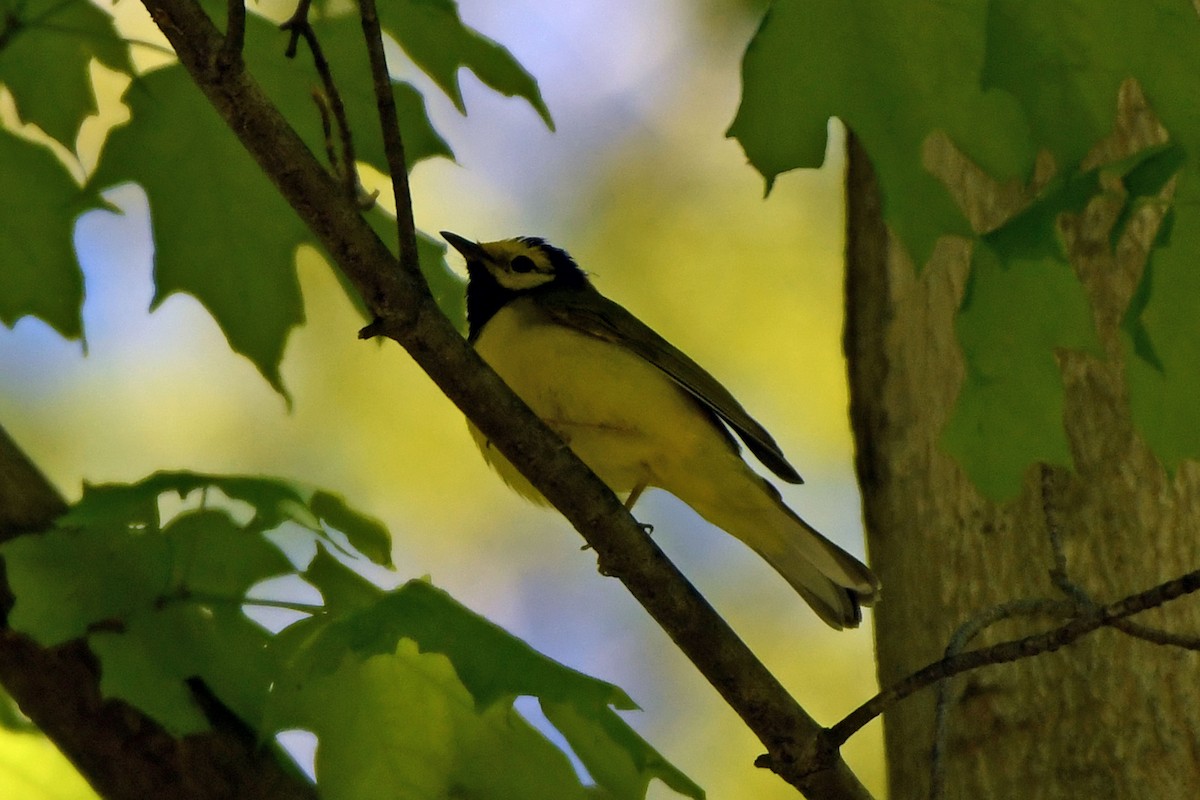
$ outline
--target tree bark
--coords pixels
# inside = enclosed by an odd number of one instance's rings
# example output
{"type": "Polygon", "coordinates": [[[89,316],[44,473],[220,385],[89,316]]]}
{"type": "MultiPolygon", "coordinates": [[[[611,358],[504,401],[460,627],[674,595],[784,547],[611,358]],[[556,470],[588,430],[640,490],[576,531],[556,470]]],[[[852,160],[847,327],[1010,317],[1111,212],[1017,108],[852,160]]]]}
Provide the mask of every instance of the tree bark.
{"type": "MultiPolygon", "coordinates": [[[[1103,355],[1064,351],[1056,354],[1065,386],[1064,423],[1075,469],[1030,465],[1019,498],[1001,505],[985,500],[939,442],[965,374],[953,324],[968,273],[970,244],[944,238],[920,274],[883,225],[874,174],[862,148],[851,139],[847,180],[848,242],[846,349],[850,374],[851,410],[872,566],[881,577],[884,593],[874,615],[882,687],[941,657],[957,626],[1002,603],[1023,598],[1068,599],[1050,575],[1055,563],[1050,532],[1060,531],[1067,578],[1100,603],[1113,600],[1194,569],[1200,560],[1200,470],[1191,462],[1169,475],[1131,426],[1120,324],[1141,274],[1162,213],[1148,208],[1136,216],[1114,251],[1107,242],[1119,205],[1108,193],[1060,224],[1074,268],[1089,297],[1103,355]]],[[[947,798],[1190,798],[1200,796],[1200,654],[1104,629],[1058,652],[972,672],[952,682],[940,777],[947,798]]],[[[936,692],[927,689],[894,706],[884,717],[890,798],[930,798],[936,692]]],[[[993,184],[943,143],[934,142],[926,163],[953,188],[978,230],[986,230],[1021,205],[1020,193],[993,184]]],[[[1123,88],[1117,133],[1092,155],[1098,159],[1137,149],[1161,134],[1134,87],[1123,88]]],[[[1187,600],[1140,615],[1135,622],[1193,636],[1200,631],[1200,605],[1187,600]]],[[[980,646],[1047,628],[1047,618],[1022,617],[988,628],[971,645],[980,646]]]]}

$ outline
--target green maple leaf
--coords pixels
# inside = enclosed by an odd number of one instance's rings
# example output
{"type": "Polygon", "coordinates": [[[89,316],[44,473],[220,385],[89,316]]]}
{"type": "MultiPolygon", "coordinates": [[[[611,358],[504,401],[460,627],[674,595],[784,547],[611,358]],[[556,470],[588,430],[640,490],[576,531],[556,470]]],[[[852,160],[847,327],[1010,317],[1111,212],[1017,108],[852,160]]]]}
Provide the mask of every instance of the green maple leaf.
{"type": "Polygon", "coordinates": [[[743,97],[728,135],[739,139],[750,161],[766,178],[768,189],[778,175],[794,168],[820,166],[825,157],[829,117],[837,116],[862,140],[879,178],[885,220],[895,229],[919,266],[925,263],[939,235],[970,233],[968,223],[943,186],[922,164],[922,148],[931,132],[942,130],[970,157],[1000,180],[1025,174],[1032,166],[1034,153],[1023,114],[1011,94],[981,89],[980,76],[984,64],[987,3],[979,1],[951,3],[929,0],[861,4],[850,13],[840,0],[779,0],[772,5],[746,51],[743,66],[743,97]]]}
{"type": "Polygon", "coordinates": [[[461,67],[469,68],[487,86],[507,96],[519,96],[528,101],[550,129],[554,129],[553,120],[542,98],[536,81],[504,47],[462,23],[454,0],[390,0],[379,6],[380,26],[397,41],[407,54],[451,99],[460,112],[467,113],[456,75],[461,67]]]}
{"type": "Polygon", "coordinates": [[[119,36],[109,15],[87,0],[0,0],[0,81],[12,92],[19,114],[25,121],[35,123],[51,136],[73,151],[77,134],[84,119],[97,110],[88,70],[89,61],[94,58],[114,70],[132,72],[127,43],[119,36]]]}
{"type": "MultiPolygon", "coordinates": [[[[305,319],[294,259],[295,250],[314,238],[179,66],[170,66],[136,80],[125,94],[132,122],[113,133],[91,182],[101,188],[132,180],[144,187],[150,204],[155,246],[155,292],[152,309],[176,292],[193,295],[213,316],[235,351],[249,358],[275,388],[282,391],[279,369],[289,332],[305,319]]],[[[245,59],[265,90],[316,154],[326,152],[320,117],[311,95],[316,76],[310,64],[284,58],[287,35],[259,17],[247,18],[245,59]]],[[[409,87],[395,84],[397,102],[413,144],[406,154],[411,162],[450,152],[429,125],[422,104],[409,87]]],[[[353,132],[373,131],[377,126],[369,82],[362,89],[363,70],[348,70],[357,89],[344,97],[353,132]]],[[[337,21],[322,29],[337,48],[350,47],[348,24],[337,21]]],[[[369,162],[386,169],[382,147],[365,144],[360,155],[369,162]]],[[[429,275],[450,274],[443,263],[425,266],[429,275]]],[[[345,52],[344,59],[350,63],[361,53],[345,52]]]]}
{"type": "Polygon", "coordinates": [[[84,295],[83,275],[72,245],[75,218],[82,212],[102,205],[92,193],[82,191],[58,159],[47,149],[0,129],[0,321],[11,327],[23,316],[32,315],[44,321],[65,337],[76,338],[83,336],[81,310],[84,295]]]}
{"type": "Polygon", "coordinates": [[[1200,255],[1200,215],[1194,212],[1200,197],[1196,155],[1200,153],[1200,93],[1194,77],[1200,70],[1200,18],[1188,0],[1152,0],[1131,4],[1108,0],[1064,0],[1052,3],[1010,0],[993,5],[989,29],[989,57],[984,79],[1018,97],[1027,112],[1037,141],[1050,150],[1062,165],[1071,166],[1111,130],[1119,85],[1128,78],[1134,78],[1171,139],[1171,148],[1126,176],[1133,209],[1139,197],[1154,195],[1167,177],[1176,176],[1175,194],[1166,221],[1170,234],[1160,236],[1124,325],[1130,404],[1136,425],[1156,454],[1171,468],[1186,458],[1200,458],[1200,430],[1195,423],[1195,399],[1200,393],[1200,329],[1194,309],[1200,286],[1195,265],[1200,255]],[[1149,174],[1149,186],[1140,189],[1138,183],[1149,174]]]}
{"type": "MultiPolygon", "coordinates": [[[[441,654],[452,665],[457,684],[466,688],[474,711],[500,725],[512,711],[515,696],[538,696],[547,716],[571,744],[599,785],[614,798],[644,799],[650,781],[658,777],[677,792],[700,799],[704,792],[631,729],[613,710],[637,707],[622,690],[557,663],[424,581],[412,581],[390,593],[347,592],[342,568],[334,559],[317,557],[306,576],[328,596],[351,597],[360,609],[331,622],[318,618],[299,623],[291,634],[300,640],[285,689],[272,699],[267,718],[272,729],[320,724],[310,717],[296,718],[297,709],[306,707],[303,695],[322,693],[332,680],[357,696],[344,682],[352,678],[345,670],[388,657],[411,640],[423,654],[441,654]]],[[[522,752],[531,759],[559,759],[561,755],[544,752],[541,734],[532,739],[509,723],[503,749],[490,728],[487,747],[466,761],[471,767],[457,767],[456,780],[472,785],[499,774],[485,769],[485,765],[520,757],[504,748],[513,746],[512,737],[534,749],[522,752]]],[[[387,715],[398,712],[378,705],[387,699],[359,701],[379,710],[374,727],[390,725],[387,715]]],[[[483,796],[543,796],[516,791],[483,796]]],[[[402,697],[386,701],[402,703],[402,697]]]]}
{"type": "Polygon", "coordinates": [[[1079,210],[1102,190],[1099,170],[1123,178],[1127,196],[1110,238],[1118,243],[1134,211],[1146,203],[1170,203],[1166,225],[1172,232],[1159,238],[1141,287],[1124,321],[1131,406],[1138,429],[1168,466],[1200,455],[1200,439],[1192,410],[1200,385],[1200,334],[1192,302],[1200,288],[1194,265],[1200,254],[1200,216],[1191,212],[1200,198],[1195,156],[1200,150],[1200,18],[1188,0],[1153,0],[1135,5],[1112,0],[973,0],[872,3],[848,13],[837,0],[777,0],[745,53],[743,100],[730,132],[740,140],[751,161],[770,180],[789,168],[819,165],[824,155],[826,119],[838,115],[861,140],[878,175],[885,219],[920,265],[942,234],[972,235],[961,212],[924,166],[922,148],[934,132],[942,134],[997,182],[1027,179],[1036,149],[1049,155],[1057,171],[1054,183],[996,231],[977,238],[969,293],[957,326],[967,365],[966,381],[944,439],[985,493],[999,499],[1015,492],[1024,468],[1034,461],[1070,462],[1061,422],[1062,388],[1053,349],[1094,345],[1086,301],[1058,240],[1057,213],[1079,210]],[[1113,133],[1121,85],[1134,79],[1171,139],[1116,164],[1084,165],[1084,159],[1113,133]],[[1173,177],[1174,198],[1157,193],[1173,177]]]}

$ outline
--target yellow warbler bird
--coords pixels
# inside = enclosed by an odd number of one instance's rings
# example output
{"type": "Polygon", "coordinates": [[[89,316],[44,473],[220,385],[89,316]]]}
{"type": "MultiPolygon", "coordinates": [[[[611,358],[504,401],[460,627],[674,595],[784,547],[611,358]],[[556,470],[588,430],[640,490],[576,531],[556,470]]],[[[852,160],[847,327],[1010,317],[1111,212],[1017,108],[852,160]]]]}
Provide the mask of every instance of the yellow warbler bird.
{"type": "MultiPolygon", "coordinates": [[[[681,499],[707,520],[745,543],[777,570],[826,623],[835,628],[854,627],[861,621],[861,606],[873,603],[880,584],[868,568],[823,536],[783,503],[778,491],[746,464],[731,430],[768,469],[790,484],[803,482],[770,435],[716,379],[621,306],[601,295],[567,252],[531,236],[480,244],[444,230],[441,235],[465,258],[468,272],[467,305],[469,340],[480,355],[616,494],[627,494],[626,507],[631,508],[646,487],[659,487],[681,499]]],[[[545,502],[538,491],[471,424],[471,431],[485,458],[516,491],[535,502],[545,502]]]]}

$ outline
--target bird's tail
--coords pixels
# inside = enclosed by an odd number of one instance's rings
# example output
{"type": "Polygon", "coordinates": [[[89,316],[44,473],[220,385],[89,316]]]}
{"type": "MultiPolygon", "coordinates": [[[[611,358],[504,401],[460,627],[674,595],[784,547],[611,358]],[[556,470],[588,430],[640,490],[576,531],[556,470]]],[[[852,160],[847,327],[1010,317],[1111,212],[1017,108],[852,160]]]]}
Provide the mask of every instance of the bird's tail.
{"type": "Polygon", "coordinates": [[[735,515],[723,513],[724,509],[696,507],[701,514],[747,544],[774,568],[801,596],[827,624],[836,629],[855,627],[861,622],[861,607],[874,604],[879,590],[879,580],[866,566],[818,532],[785,504],[774,486],[755,474],[752,479],[760,482],[765,495],[759,494],[753,508],[742,507],[735,515]]]}
{"type": "Polygon", "coordinates": [[[768,544],[753,544],[752,548],[786,580],[827,624],[836,629],[857,627],[862,620],[861,607],[874,604],[878,591],[878,580],[869,569],[797,517],[803,532],[797,537],[793,532],[788,541],[776,540],[768,544]]]}

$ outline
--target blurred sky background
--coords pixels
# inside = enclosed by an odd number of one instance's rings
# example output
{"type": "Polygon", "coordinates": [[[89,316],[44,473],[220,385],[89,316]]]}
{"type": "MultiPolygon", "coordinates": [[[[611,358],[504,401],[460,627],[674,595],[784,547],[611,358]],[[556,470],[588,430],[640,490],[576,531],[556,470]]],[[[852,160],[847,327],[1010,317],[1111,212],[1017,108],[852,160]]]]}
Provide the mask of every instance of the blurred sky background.
{"type": "MultiPolygon", "coordinates": [[[[399,568],[406,576],[425,576],[557,660],[624,687],[644,709],[628,720],[715,798],[795,798],[794,790],[751,763],[764,748],[618,583],[600,576],[579,537],[556,512],[527,505],[489,472],[468,436],[462,416],[398,347],[358,341],[359,321],[321,258],[310,252],[298,258],[309,323],[289,340],[282,373],[295,401],[291,412],[247,361],[231,353],[215,323],[192,298],[175,294],[151,315],[151,244],[145,198],[135,186],[108,195],[125,215],[97,211],[80,220],[75,238],[86,273],[87,354],[30,318],[0,332],[0,421],[66,495],[77,498],[83,482],[134,481],[157,469],[271,474],[329,488],[389,525],[399,568]]],[[[861,514],[854,480],[842,354],[842,158],[836,129],[824,170],[781,177],[769,199],[736,142],[723,137],[739,102],[741,57],[764,4],[719,0],[574,0],[458,0],[464,22],[506,45],[537,78],[558,130],[551,134],[525,102],[496,95],[463,71],[467,118],[400,56],[394,71],[424,89],[431,117],[459,160],[422,162],[412,174],[416,221],[427,232],[447,229],[482,240],[537,234],[569,250],[606,292],[712,371],[774,435],[808,483],[783,490],[788,502],[820,529],[861,557],[861,514]]],[[[766,564],[670,497],[652,490],[639,502],[636,517],[655,526],[653,535],[812,715],[829,725],[875,692],[870,621],[854,632],[830,632],[766,564]]],[[[847,759],[874,792],[884,793],[880,731],[876,722],[846,746],[847,759]]],[[[19,787],[35,744],[0,738],[0,787],[19,787]]],[[[131,20],[142,16],[139,4],[124,1],[116,9],[131,20]]],[[[121,85],[98,72],[102,92],[121,85]]],[[[652,785],[652,798],[675,796],[652,785]]]]}

